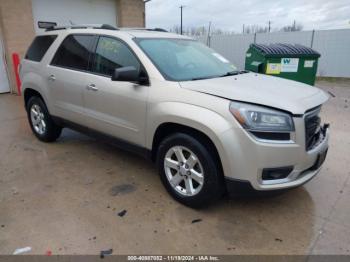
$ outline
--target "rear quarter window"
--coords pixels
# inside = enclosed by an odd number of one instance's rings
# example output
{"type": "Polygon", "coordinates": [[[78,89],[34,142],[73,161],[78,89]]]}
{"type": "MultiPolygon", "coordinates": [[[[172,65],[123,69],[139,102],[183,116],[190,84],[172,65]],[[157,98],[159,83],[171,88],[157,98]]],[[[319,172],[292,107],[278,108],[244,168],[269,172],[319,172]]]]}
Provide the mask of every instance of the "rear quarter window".
{"type": "Polygon", "coordinates": [[[50,47],[57,37],[57,35],[47,35],[43,36],[38,36],[34,39],[25,56],[25,59],[37,62],[40,62],[50,47]]]}

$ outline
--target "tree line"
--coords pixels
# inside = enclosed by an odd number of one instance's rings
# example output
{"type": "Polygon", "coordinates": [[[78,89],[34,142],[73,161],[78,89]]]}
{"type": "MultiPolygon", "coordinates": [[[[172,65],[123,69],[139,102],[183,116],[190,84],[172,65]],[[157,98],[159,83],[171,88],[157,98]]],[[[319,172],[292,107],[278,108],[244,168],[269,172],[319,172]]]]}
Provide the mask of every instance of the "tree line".
{"type": "MultiPolygon", "coordinates": [[[[211,35],[225,35],[241,33],[248,34],[262,33],[273,32],[288,32],[303,31],[303,25],[294,21],[291,25],[287,25],[280,27],[273,27],[257,25],[243,25],[242,32],[239,32],[231,30],[225,30],[218,28],[213,28],[209,31],[211,35]]],[[[210,27],[204,26],[200,26],[198,27],[189,27],[183,28],[183,34],[192,36],[196,36],[207,35],[210,27]]],[[[170,32],[180,34],[181,30],[180,26],[176,25],[170,29],[170,32]]]]}

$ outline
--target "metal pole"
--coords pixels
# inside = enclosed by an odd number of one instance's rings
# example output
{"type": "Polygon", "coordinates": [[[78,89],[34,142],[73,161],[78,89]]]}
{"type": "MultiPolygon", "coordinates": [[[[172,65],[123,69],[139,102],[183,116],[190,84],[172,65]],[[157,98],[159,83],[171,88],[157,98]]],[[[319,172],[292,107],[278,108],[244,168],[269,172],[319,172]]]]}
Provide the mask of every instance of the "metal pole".
{"type": "Polygon", "coordinates": [[[180,32],[182,36],[183,33],[183,10],[184,6],[181,5],[180,7],[181,11],[181,21],[180,32]]]}
{"type": "Polygon", "coordinates": [[[313,48],[314,38],[315,30],[312,31],[311,44],[311,48],[313,48]]]}
{"type": "Polygon", "coordinates": [[[211,42],[211,34],[210,36],[211,32],[211,22],[209,22],[208,33],[208,39],[207,44],[210,48],[211,42]]]}

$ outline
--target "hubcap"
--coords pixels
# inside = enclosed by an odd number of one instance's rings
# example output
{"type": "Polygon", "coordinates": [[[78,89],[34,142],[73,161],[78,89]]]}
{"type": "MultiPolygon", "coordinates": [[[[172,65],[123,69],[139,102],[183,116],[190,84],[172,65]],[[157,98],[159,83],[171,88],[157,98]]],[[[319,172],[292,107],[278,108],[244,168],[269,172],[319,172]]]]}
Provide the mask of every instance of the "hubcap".
{"type": "Polygon", "coordinates": [[[35,132],[41,135],[42,135],[45,133],[46,129],[46,123],[44,118],[44,114],[40,106],[36,104],[33,104],[30,111],[31,121],[34,128],[35,132]]]}
{"type": "Polygon", "coordinates": [[[166,154],[164,161],[164,167],[166,176],[170,184],[176,191],[182,195],[187,196],[193,196],[199,193],[203,186],[204,180],[204,171],[200,162],[198,158],[192,151],[187,148],[183,146],[175,146],[170,148],[166,154]]]}

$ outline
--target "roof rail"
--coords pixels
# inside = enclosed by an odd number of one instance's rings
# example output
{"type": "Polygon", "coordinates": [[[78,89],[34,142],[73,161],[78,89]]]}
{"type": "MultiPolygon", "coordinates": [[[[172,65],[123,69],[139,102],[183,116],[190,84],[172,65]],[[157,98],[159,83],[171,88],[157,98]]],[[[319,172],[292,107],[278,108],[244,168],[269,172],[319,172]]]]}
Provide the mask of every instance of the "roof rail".
{"type": "Polygon", "coordinates": [[[145,31],[149,31],[164,32],[168,32],[167,30],[160,28],[135,28],[129,27],[131,28],[126,27],[124,28],[118,28],[121,30],[134,30],[145,31]]]}
{"type": "Polygon", "coordinates": [[[38,22],[39,28],[46,28],[45,32],[46,31],[64,30],[67,29],[96,29],[115,30],[119,30],[119,29],[115,27],[108,24],[86,24],[74,25],[58,26],[54,26],[52,25],[48,27],[40,27],[39,23],[38,22]]]}
{"type": "Polygon", "coordinates": [[[162,28],[156,28],[152,29],[147,29],[145,30],[152,31],[164,32],[168,32],[168,31],[162,28]]]}

